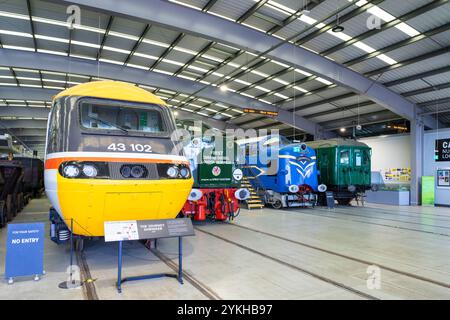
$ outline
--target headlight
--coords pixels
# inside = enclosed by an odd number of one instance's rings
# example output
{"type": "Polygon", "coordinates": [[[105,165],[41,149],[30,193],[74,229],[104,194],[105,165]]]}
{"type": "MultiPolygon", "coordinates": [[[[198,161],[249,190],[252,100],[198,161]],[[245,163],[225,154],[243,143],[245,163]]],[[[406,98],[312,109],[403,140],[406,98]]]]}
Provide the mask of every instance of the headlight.
{"type": "Polygon", "coordinates": [[[131,175],[131,167],[127,166],[122,166],[122,168],[120,170],[121,175],[125,178],[129,178],[131,175]]]}
{"type": "Polygon", "coordinates": [[[327,190],[327,186],[324,184],[320,184],[318,187],[318,191],[321,192],[326,192],[327,190]]]}
{"type": "Polygon", "coordinates": [[[63,168],[63,172],[65,177],[73,178],[79,176],[80,174],[80,169],[75,165],[68,165],[63,168]]]}
{"type": "Polygon", "coordinates": [[[197,189],[192,189],[188,197],[188,200],[191,201],[198,201],[203,195],[202,191],[197,189]]]}
{"type": "Polygon", "coordinates": [[[299,186],[297,185],[290,185],[289,188],[288,186],[289,192],[293,193],[297,193],[299,190],[299,186]]]}
{"type": "Polygon", "coordinates": [[[239,188],[241,189],[236,190],[234,194],[236,199],[241,200],[245,200],[249,198],[250,197],[250,193],[248,189],[244,188],[239,188]]]}
{"type": "Polygon", "coordinates": [[[142,178],[144,176],[145,172],[143,167],[141,166],[136,166],[138,165],[131,167],[131,176],[135,178],[142,178]]]}
{"type": "Polygon", "coordinates": [[[84,175],[91,178],[94,177],[96,177],[98,173],[98,171],[96,167],[94,165],[86,164],[87,165],[83,165],[83,169],[82,170],[84,175]]]}
{"type": "Polygon", "coordinates": [[[110,179],[109,167],[107,162],[94,162],[70,161],[62,163],[59,167],[59,173],[64,177],[68,178],[91,179],[110,179]]]}
{"type": "Polygon", "coordinates": [[[172,178],[176,178],[178,176],[179,170],[177,167],[173,166],[172,166],[168,168],[166,173],[167,173],[168,176],[172,178]]]}
{"type": "Polygon", "coordinates": [[[189,168],[185,167],[182,167],[180,170],[180,175],[184,178],[189,178],[190,174],[190,172],[189,168]]]}

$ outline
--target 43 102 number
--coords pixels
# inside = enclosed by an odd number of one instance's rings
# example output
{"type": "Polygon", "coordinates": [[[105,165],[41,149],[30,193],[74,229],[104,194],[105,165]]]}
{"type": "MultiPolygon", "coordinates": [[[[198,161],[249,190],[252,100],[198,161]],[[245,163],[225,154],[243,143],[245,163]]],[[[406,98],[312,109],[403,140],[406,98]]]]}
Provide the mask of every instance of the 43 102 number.
{"type": "Polygon", "coordinates": [[[131,144],[127,145],[123,143],[111,143],[107,148],[107,150],[114,151],[126,151],[141,152],[145,152],[147,153],[152,152],[152,148],[150,145],[144,144],[146,145],[140,144],[131,144]]]}

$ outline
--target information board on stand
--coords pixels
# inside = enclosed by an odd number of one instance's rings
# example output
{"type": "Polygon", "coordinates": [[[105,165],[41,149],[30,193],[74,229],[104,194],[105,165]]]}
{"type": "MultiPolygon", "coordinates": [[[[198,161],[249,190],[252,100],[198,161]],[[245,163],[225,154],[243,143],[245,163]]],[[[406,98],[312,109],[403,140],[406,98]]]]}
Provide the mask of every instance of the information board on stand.
{"type": "Polygon", "coordinates": [[[108,221],[104,223],[105,242],[151,239],[175,237],[194,236],[194,231],[191,219],[185,218],[180,219],[143,220],[117,221],[108,221]]]}

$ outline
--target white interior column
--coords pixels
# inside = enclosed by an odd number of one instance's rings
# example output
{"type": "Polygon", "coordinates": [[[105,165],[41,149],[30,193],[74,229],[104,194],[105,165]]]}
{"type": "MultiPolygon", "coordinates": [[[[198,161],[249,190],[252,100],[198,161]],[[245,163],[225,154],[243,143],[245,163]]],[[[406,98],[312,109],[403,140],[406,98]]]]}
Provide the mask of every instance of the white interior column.
{"type": "Polygon", "coordinates": [[[424,125],[422,120],[420,116],[417,116],[415,120],[411,122],[411,180],[410,197],[410,201],[411,205],[421,205],[421,195],[420,191],[421,183],[421,178],[423,174],[424,138],[424,125]]]}

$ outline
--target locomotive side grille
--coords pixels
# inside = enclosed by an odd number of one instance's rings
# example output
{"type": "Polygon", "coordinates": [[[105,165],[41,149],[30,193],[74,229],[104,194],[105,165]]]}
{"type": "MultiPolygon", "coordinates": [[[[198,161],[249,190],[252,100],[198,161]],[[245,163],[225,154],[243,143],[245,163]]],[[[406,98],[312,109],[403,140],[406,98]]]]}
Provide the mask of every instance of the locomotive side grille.
{"type": "Polygon", "coordinates": [[[139,180],[154,180],[159,179],[159,173],[158,175],[157,165],[153,163],[108,163],[109,167],[110,177],[113,180],[132,180],[130,179],[139,180]],[[127,178],[123,177],[120,171],[120,170],[123,165],[133,166],[135,165],[140,166],[145,168],[148,174],[145,177],[141,178],[132,178],[134,177],[127,178]]]}

